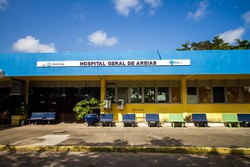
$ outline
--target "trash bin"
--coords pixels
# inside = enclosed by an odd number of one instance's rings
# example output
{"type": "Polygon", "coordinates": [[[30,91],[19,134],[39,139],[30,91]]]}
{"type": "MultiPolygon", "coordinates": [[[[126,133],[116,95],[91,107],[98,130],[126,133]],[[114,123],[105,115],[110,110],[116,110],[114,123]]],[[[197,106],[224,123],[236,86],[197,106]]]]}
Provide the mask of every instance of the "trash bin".
{"type": "Polygon", "coordinates": [[[95,113],[93,114],[86,114],[84,118],[85,121],[87,122],[88,126],[94,126],[96,122],[97,124],[99,122],[99,118],[97,114],[95,113]]]}

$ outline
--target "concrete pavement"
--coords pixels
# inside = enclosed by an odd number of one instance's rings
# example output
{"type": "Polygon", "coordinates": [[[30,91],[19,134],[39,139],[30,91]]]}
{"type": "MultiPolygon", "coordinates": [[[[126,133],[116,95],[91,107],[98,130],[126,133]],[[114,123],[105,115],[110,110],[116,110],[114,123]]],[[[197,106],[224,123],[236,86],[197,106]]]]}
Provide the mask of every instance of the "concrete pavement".
{"type": "Polygon", "coordinates": [[[168,127],[134,127],[136,128],[128,127],[88,127],[84,124],[58,124],[56,125],[29,125],[17,127],[0,127],[0,150],[4,151],[9,150],[15,150],[26,151],[30,150],[41,151],[91,151],[122,152],[143,152],[194,153],[211,153],[234,154],[250,154],[250,128],[238,128],[216,127],[199,127],[176,128],[168,127]]]}

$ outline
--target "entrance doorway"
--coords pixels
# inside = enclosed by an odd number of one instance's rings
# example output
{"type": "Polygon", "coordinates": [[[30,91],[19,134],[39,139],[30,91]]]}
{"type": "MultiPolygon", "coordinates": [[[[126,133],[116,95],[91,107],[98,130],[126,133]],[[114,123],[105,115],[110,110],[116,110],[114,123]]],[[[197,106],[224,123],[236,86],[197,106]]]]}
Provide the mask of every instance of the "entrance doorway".
{"type": "MultiPolygon", "coordinates": [[[[29,104],[32,112],[56,112],[56,117],[57,122],[63,122],[67,123],[78,122],[83,122],[83,120],[79,121],[77,121],[75,117],[75,113],[73,109],[76,103],[87,98],[90,98],[95,97],[96,99],[100,99],[100,87],[54,87],[56,88],[48,87],[30,87],[32,94],[30,94],[29,99],[29,104]]],[[[100,114],[100,111],[94,111],[98,114],[100,114]]]]}

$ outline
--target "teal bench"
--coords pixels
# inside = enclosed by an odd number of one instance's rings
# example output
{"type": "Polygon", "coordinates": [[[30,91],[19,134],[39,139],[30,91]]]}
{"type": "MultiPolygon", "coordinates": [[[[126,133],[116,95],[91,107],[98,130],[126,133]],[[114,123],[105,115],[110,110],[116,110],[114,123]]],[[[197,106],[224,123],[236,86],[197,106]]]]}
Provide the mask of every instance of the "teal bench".
{"type": "Polygon", "coordinates": [[[171,122],[171,126],[175,128],[175,123],[181,123],[182,128],[184,128],[185,124],[184,117],[183,119],[183,114],[179,113],[175,114],[169,114],[169,121],[171,122]]]}
{"type": "Polygon", "coordinates": [[[225,123],[229,123],[228,124],[230,128],[232,127],[232,123],[236,123],[239,128],[240,128],[240,122],[239,121],[236,113],[222,113],[223,122],[225,123]]]}

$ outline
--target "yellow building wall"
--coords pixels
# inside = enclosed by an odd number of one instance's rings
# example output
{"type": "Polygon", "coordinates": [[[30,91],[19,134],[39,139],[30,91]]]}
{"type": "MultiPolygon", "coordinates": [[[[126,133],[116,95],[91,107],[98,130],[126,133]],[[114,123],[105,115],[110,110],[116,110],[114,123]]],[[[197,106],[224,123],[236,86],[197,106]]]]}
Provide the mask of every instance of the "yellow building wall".
{"type": "Polygon", "coordinates": [[[163,122],[167,122],[169,118],[169,114],[172,113],[183,113],[184,117],[190,114],[197,113],[206,113],[208,121],[213,122],[222,122],[222,117],[221,113],[250,113],[250,104],[187,104],[185,108],[183,104],[126,104],[124,109],[117,109],[117,105],[113,104],[112,106],[112,110],[104,110],[103,114],[104,113],[110,113],[114,114],[114,120],[118,121],[122,121],[122,114],[136,113],[136,121],[139,122],[145,122],[145,114],[150,113],[156,113],[160,115],[160,121],[163,122]]]}
{"type": "Polygon", "coordinates": [[[206,113],[208,121],[213,122],[222,122],[222,117],[221,113],[250,113],[250,104],[187,104],[186,83],[187,79],[226,79],[250,79],[250,75],[194,75],[184,76],[181,75],[177,76],[118,76],[120,77],[114,76],[108,76],[104,79],[111,80],[150,80],[173,79],[180,79],[181,81],[182,103],[180,104],[126,104],[124,109],[117,109],[117,105],[115,104],[112,105],[112,110],[107,110],[102,113],[113,113],[115,121],[122,121],[122,114],[132,113],[136,113],[136,122],[145,122],[145,114],[150,113],[156,113],[160,115],[160,122],[164,122],[168,121],[170,113],[183,113],[184,117],[193,113],[206,113]]]}
{"type": "Polygon", "coordinates": [[[38,80],[100,80],[101,89],[100,94],[101,100],[104,100],[105,96],[106,87],[105,86],[105,80],[146,80],[177,79],[181,80],[182,104],[125,104],[125,108],[121,110],[117,108],[117,104],[112,104],[112,110],[107,110],[101,109],[101,113],[113,113],[115,121],[122,121],[122,114],[129,113],[136,113],[136,118],[138,122],[145,121],[145,114],[150,113],[156,113],[160,114],[160,120],[163,122],[168,121],[168,117],[169,113],[184,113],[184,116],[189,114],[196,113],[206,113],[209,121],[214,122],[222,121],[221,113],[250,113],[250,104],[187,104],[186,87],[186,80],[189,79],[250,79],[250,75],[191,75],[187,76],[179,75],[178,76],[168,75],[163,76],[163,75],[155,76],[63,76],[41,77],[18,77],[18,79],[22,79],[28,82],[38,80]]]}

